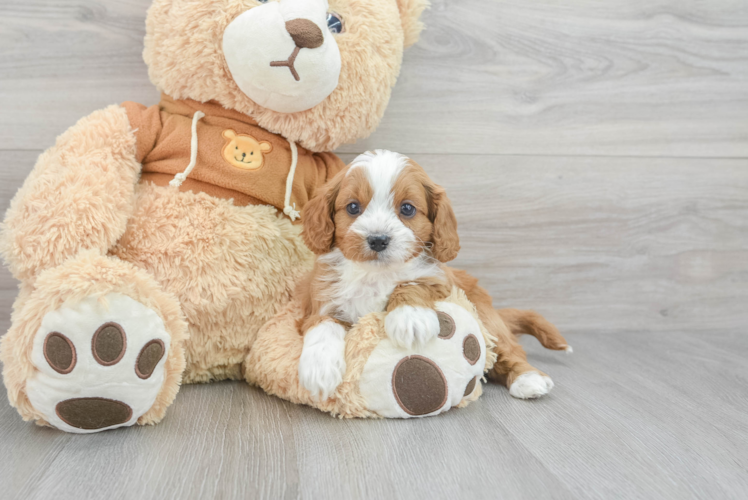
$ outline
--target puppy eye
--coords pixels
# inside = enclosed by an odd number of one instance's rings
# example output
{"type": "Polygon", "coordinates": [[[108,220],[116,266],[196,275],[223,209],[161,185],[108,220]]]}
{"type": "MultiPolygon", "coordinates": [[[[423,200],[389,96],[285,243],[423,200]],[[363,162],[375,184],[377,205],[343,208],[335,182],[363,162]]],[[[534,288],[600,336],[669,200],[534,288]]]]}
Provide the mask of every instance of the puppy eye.
{"type": "Polygon", "coordinates": [[[348,214],[352,216],[356,216],[360,214],[361,212],[361,208],[359,204],[355,202],[348,204],[346,208],[348,214]]]}
{"type": "Polygon", "coordinates": [[[327,24],[330,31],[334,34],[339,34],[344,32],[344,26],[342,18],[339,14],[333,12],[329,12],[327,16],[327,24]]]}
{"type": "Polygon", "coordinates": [[[401,207],[400,212],[403,217],[409,218],[413,217],[416,213],[416,208],[412,205],[409,203],[404,203],[401,207]]]}

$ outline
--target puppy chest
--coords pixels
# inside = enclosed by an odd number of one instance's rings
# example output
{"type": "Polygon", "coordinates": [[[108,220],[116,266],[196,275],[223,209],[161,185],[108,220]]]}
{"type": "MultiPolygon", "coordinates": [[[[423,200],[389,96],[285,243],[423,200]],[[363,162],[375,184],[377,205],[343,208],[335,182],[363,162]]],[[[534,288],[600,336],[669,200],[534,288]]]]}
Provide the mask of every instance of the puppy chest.
{"type": "Polygon", "coordinates": [[[356,283],[352,283],[337,289],[333,301],[334,306],[337,318],[350,323],[355,323],[364,316],[373,312],[381,312],[385,310],[390,296],[394,290],[397,283],[389,280],[384,282],[373,281],[365,281],[356,283]]]}

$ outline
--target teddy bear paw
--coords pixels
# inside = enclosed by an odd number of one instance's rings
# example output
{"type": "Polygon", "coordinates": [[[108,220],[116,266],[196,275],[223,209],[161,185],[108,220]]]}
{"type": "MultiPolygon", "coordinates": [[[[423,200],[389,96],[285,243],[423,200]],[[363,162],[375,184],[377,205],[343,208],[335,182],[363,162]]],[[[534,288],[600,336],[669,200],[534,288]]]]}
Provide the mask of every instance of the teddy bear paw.
{"type": "Polygon", "coordinates": [[[384,417],[393,418],[409,418],[435,415],[476,397],[476,391],[484,372],[486,360],[486,345],[479,324],[469,311],[453,303],[436,303],[436,311],[431,311],[436,321],[436,334],[424,342],[415,342],[408,348],[390,338],[383,339],[374,349],[368,359],[359,381],[359,388],[369,410],[384,417]]]}
{"type": "Polygon", "coordinates": [[[425,307],[405,306],[401,306],[388,313],[385,319],[385,330],[390,340],[401,347],[409,349],[416,345],[425,345],[439,334],[440,328],[440,323],[436,311],[425,307]]]}
{"type": "Polygon", "coordinates": [[[68,432],[86,433],[132,425],[152,407],[164,383],[166,355],[170,347],[170,338],[162,320],[156,312],[127,296],[116,293],[110,293],[102,297],[89,297],[74,305],[68,304],[45,315],[35,336],[32,351],[32,361],[38,371],[26,382],[27,395],[32,405],[53,426],[68,432]]]}
{"type": "Polygon", "coordinates": [[[330,321],[326,321],[316,326],[305,333],[302,353],[299,362],[298,374],[301,385],[309,391],[313,397],[323,401],[329,398],[335,391],[342,381],[346,368],[345,357],[345,344],[344,339],[346,331],[340,324],[330,321]]]}

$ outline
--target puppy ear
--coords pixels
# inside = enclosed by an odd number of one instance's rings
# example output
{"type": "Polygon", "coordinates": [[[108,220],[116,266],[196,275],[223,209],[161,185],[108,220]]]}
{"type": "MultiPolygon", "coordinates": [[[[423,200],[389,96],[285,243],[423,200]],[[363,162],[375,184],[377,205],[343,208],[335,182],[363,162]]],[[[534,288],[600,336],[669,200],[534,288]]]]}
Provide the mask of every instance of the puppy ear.
{"type": "Polygon", "coordinates": [[[451,203],[442,187],[434,185],[426,192],[430,191],[430,217],[433,223],[432,242],[433,243],[432,252],[433,257],[444,263],[448,262],[456,258],[459,252],[460,248],[459,236],[457,230],[457,221],[451,203]]]}
{"type": "Polygon", "coordinates": [[[400,12],[402,26],[404,33],[404,47],[407,48],[416,43],[424,26],[420,19],[422,13],[429,5],[429,0],[397,0],[398,7],[400,12]]]}
{"type": "Polygon", "coordinates": [[[315,196],[303,207],[302,218],[303,223],[302,236],[305,243],[312,252],[318,255],[328,253],[332,248],[334,241],[335,225],[334,221],[335,209],[335,203],[342,181],[342,177],[338,175],[315,192],[315,196]]]}

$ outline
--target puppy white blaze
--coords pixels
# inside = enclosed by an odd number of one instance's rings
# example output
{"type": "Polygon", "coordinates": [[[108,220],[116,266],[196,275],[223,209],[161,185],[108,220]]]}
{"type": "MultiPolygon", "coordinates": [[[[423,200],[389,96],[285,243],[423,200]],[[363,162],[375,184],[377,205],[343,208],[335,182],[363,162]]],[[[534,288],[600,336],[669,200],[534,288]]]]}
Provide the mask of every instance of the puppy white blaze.
{"type": "Polygon", "coordinates": [[[373,192],[372,198],[364,211],[351,226],[349,230],[361,236],[364,243],[369,236],[386,236],[390,238],[388,248],[378,254],[378,260],[386,262],[402,262],[412,255],[413,247],[416,242],[416,238],[412,231],[404,225],[398,216],[398,211],[394,204],[394,184],[408,163],[408,158],[398,153],[382,150],[364,153],[355,159],[347,175],[355,168],[363,168],[373,192]]]}

